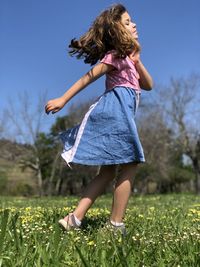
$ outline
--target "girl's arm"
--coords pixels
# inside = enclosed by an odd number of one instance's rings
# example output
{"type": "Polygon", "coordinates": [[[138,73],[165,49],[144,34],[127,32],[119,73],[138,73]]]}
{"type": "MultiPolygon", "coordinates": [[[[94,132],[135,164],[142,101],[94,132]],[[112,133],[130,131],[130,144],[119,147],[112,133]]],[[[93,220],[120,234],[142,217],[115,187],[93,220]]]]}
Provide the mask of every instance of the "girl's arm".
{"type": "Polygon", "coordinates": [[[95,66],[88,72],[83,76],[75,83],[73,84],[71,88],[64,93],[63,96],[60,97],[55,99],[49,100],[45,107],[45,110],[48,115],[50,111],[52,114],[57,112],[64,107],[64,106],[70,99],[87,86],[102,76],[106,73],[110,71],[114,68],[112,65],[104,64],[105,63],[100,63],[95,66]]]}
{"type": "Polygon", "coordinates": [[[148,91],[152,89],[153,85],[153,81],[152,78],[142,63],[140,59],[139,60],[135,62],[135,66],[140,76],[139,83],[141,88],[148,91]]]}
{"type": "Polygon", "coordinates": [[[140,52],[136,52],[136,53],[130,55],[130,58],[134,61],[135,65],[136,68],[140,76],[139,83],[141,88],[148,91],[152,89],[153,85],[153,81],[152,78],[142,63],[140,57],[140,52]]]}

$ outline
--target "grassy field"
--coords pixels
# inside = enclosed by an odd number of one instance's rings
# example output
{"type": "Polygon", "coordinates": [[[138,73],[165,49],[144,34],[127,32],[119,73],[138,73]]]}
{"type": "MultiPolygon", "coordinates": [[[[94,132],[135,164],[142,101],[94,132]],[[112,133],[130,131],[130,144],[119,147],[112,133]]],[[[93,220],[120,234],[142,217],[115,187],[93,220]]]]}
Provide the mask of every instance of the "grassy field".
{"type": "Polygon", "coordinates": [[[111,203],[111,196],[101,196],[87,214],[86,218],[83,222],[83,229],[64,232],[57,223],[58,219],[72,211],[79,199],[74,197],[56,198],[44,198],[38,199],[0,197],[0,266],[11,267],[17,266],[21,267],[40,266],[51,267],[68,266],[95,266],[102,267],[123,266],[134,267],[151,266],[160,267],[164,266],[185,267],[195,267],[200,266],[200,196],[188,194],[175,194],[171,195],[131,196],[125,219],[128,233],[126,237],[122,238],[120,234],[114,235],[103,228],[109,216],[111,203]]]}

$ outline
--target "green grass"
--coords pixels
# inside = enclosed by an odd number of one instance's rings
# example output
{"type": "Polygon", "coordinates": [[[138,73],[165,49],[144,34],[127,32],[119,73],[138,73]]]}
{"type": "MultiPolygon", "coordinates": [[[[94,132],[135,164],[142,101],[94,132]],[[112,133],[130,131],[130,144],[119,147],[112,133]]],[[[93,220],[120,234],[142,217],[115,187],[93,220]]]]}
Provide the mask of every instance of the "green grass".
{"type": "Polygon", "coordinates": [[[125,266],[131,267],[154,266],[195,267],[200,266],[200,196],[196,196],[191,194],[173,194],[169,195],[135,196],[131,197],[125,218],[125,222],[127,227],[128,234],[124,239],[119,235],[114,235],[102,228],[109,217],[111,202],[111,195],[100,197],[89,211],[83,223],[83,230],[65,232],[58,226],[57,220],[73,210],[79,199],[75,197],[55,198],[35,198],[30,199],[26,198],[17,198],[5,197],[0,198],[0,266],[11,267],[17,266],[21,267],[40,266],[50,267],[69,266],[96,266],[100,267],[125,266]]]}

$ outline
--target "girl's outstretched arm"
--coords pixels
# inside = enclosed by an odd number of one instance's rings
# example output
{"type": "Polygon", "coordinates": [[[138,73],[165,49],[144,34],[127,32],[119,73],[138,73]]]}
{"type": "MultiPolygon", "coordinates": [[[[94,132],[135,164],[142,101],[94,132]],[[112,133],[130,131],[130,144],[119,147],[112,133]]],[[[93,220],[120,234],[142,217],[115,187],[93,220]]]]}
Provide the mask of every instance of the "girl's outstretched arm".
{"type": "Polygon", "coordinates": [[[62,109],[67,102],[74,96],[83,89],[91,83],[93,82],[102,76],[106,73],[110,71],[114,68],[112,65],[104,64],[105,63],[100,63],[95,66],[88,72],[83,76],[75,83],[73,84],[71,88],[64,93],[63,96],[60,97],[55,99],[49,100],[46,105],[45,108],[46,113],[48,114],[51,112],[53,114],[57,112],[62,109]]]}

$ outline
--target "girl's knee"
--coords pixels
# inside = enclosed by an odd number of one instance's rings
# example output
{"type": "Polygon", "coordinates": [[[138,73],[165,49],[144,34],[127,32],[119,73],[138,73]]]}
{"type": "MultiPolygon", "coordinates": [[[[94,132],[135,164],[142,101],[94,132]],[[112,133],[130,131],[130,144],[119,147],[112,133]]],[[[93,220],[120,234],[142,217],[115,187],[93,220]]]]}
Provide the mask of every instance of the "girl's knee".
{"type": "Polygon", "coordinates": [[[120,177],[125,177],[130,178],[134,176],[136,172],[138,165],[138,163],[134,162],[130,162],[132,163],[121,164],[120,175],[120,177]]]}
{"type": "Polygon", "coordinates": [[[116,175],[116,171],[117,167],[116,165],[103,165],[100,167],[99,174],[99,175],[103,177],[107,177],[107,178],[112,180],[114,179],[116,175]]]}

